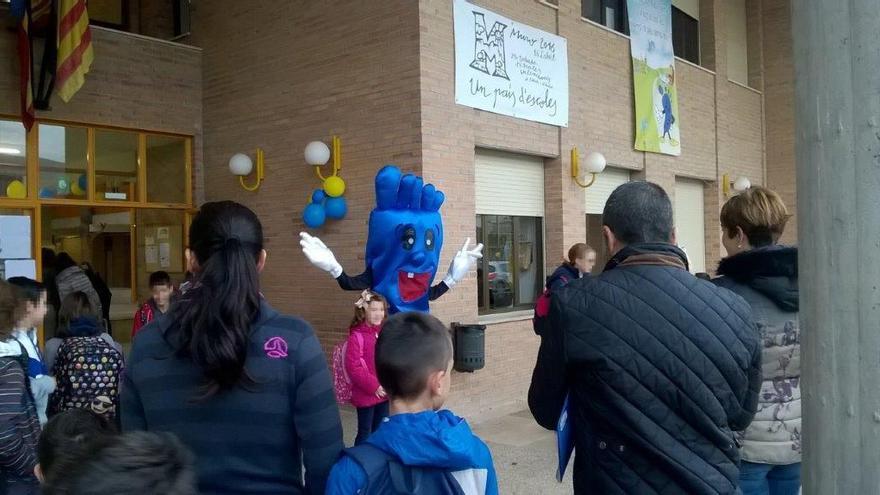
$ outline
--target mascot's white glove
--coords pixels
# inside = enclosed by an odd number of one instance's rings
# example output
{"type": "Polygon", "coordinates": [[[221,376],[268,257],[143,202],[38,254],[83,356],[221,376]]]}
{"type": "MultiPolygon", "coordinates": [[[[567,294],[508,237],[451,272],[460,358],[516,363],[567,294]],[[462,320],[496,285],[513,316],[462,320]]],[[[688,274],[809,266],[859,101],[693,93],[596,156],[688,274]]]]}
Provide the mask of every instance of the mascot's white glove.
{"type": "Polygon", "coordinates": [[[473,250],[469,250],[470,238],[468,238],[460,251],[458,251],[452,261],[447,274],[443,281],[450,289],[465,277],[469,271],[475,267],[477,260],[482,259],[482,254],[483,244],[477,244],[473,250]]]}
{"type": "Polygon", "coordinates": [[[331,250],[318,238],[304,232],[300,232],[300,244],[304,254],[311,263],[316,267],[329,273],[334,279],[339,277],[343,272],[343,268],[337,260],[331,250]]]}

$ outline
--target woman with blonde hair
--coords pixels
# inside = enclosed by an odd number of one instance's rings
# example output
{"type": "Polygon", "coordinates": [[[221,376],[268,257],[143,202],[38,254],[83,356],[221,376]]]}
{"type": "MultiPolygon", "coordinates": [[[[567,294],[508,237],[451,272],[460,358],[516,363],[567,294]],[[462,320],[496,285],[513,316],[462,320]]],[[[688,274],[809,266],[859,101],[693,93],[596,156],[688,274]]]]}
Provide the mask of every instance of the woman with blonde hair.
{"type": "Polygon", "coordinates": [[[719,263],[717,285],[728,288],[741,296],[751,305],[763,345],[763,380],[757,413],[753,422],[740,436],[742,463],[740,473],[740,484],[744,495],[796,495],[800,489],[801,444],[800,331],[798,321],[799,306],[797,248],[777,245],[790,216],[779,194],[764,187],[752,187],[728,201],[721,210],[722,242],[729,255],[719,263]]]}

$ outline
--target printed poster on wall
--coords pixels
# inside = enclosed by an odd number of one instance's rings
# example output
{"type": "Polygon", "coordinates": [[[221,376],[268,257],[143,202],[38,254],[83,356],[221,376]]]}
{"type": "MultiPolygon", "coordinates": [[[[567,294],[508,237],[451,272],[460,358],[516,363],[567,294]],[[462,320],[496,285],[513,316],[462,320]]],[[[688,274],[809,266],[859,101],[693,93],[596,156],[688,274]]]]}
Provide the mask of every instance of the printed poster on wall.
{"type": "Polygon", "coordinates": [[[568,85],[567,40],[559,36],[524,25],[462,0],[454,0],[454,19],[456,103],[470,107],[510,116],[564,127],[568,126],[568,85]]]}
{"type": "Polygon", "coordinates": [[[636,130],[635,149],[644,151],[678,156],[681,152],[679,113],[675,78],[674,57],[672,39],[671,0],[627,0],[631,43],[635,105],[635,126],[636,130]]]}

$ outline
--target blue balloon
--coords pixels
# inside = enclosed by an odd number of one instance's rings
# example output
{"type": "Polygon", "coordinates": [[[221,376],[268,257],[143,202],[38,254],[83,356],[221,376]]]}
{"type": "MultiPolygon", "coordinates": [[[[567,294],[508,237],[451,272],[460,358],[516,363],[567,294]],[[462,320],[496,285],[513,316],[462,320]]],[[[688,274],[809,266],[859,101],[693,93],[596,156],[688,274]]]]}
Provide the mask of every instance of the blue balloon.
{"type": "Polygon", "coordinates": [[[310,228],[317,229],[324,225],[326,218],[326,212],[324,207],[322,204],[312,203],[307,205],[303,213],[303,222],[310,228]]]}
{"type": "Polygon", "coordinates": [[[78,177],[78,184],[80,188],[84,191],[88,190],[87,189],[87,177],[84,173],[78,177]]]}
{"type": "Polygon", "coordinates": [[[56,193],[54,189],[45,186],[40,188],[38,194],[40,198],[51,198],[55,197],[56,193]]]}
{"type": "Polygon", "coordinates": [[[320,204],[324,201],[326,197],[326,193],[321,189],[315,189],[312,195],[312,202],[316,204],[320,204]]]}
{"type": "Polygon", "coordinates": [[[344,218],[347,212],[347,204],[344,197],[340,196],[341,197],[332,197],[327,199],[325,205],[327,218],[329,218],[338,220],[344,218]]]}

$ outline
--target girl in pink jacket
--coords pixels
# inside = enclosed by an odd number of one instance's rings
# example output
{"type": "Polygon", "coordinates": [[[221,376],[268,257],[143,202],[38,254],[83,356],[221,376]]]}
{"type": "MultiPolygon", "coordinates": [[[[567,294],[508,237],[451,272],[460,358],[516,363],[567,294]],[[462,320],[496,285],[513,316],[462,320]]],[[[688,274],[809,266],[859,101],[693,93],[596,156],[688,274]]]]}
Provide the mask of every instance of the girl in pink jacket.
{"type": "Polygon", "coordinates": [[[358,428],[355,445],[362,443],[377,429],[389,412],[386,393],[378,381],[375,363],[375,348],[379,333],[386,316],[386,301],[382,296],[369,290],[364,290],[356,304],[355,315],[351,324],[345,356],[345,368],[351,380],[351,403],[357,408],[358,428]]]}

